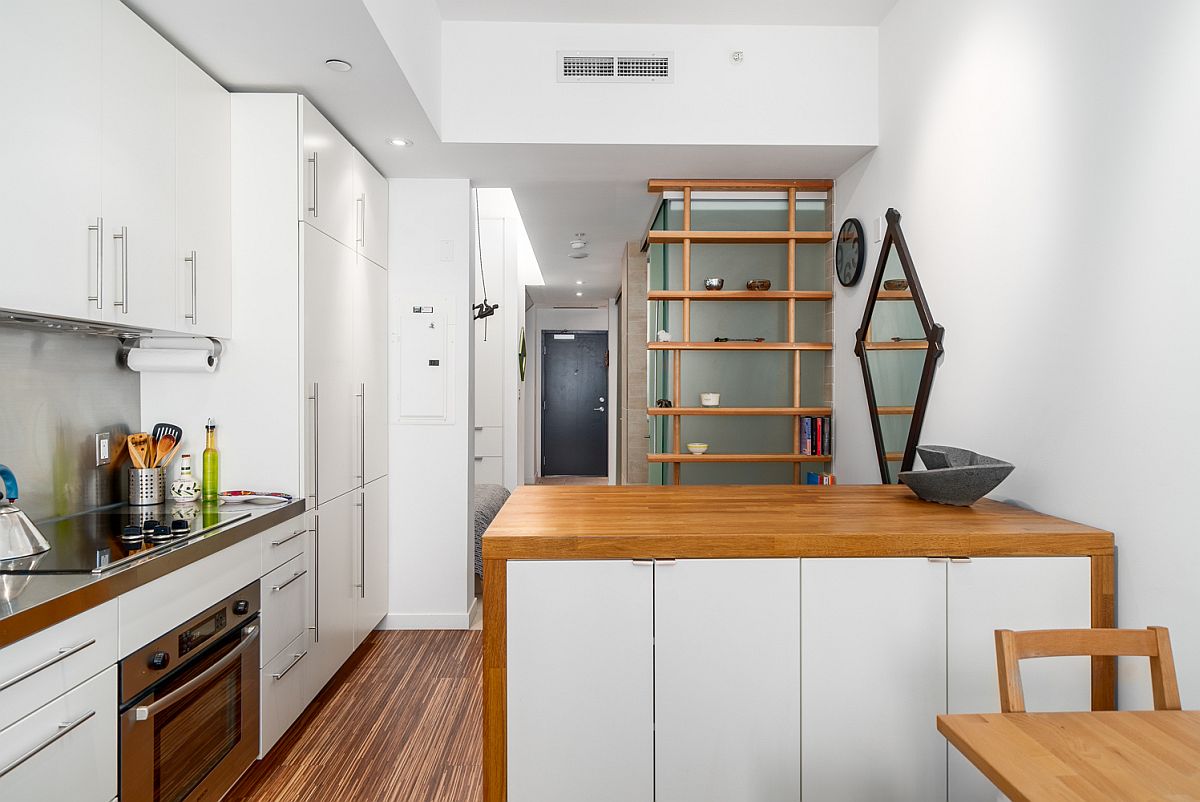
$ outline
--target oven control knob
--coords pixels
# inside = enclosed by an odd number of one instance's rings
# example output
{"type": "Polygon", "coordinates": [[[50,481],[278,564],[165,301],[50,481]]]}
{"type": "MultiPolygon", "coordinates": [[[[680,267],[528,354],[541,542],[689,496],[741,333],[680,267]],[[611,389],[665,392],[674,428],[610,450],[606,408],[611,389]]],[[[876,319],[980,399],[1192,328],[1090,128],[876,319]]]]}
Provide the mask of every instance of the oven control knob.
{"type": "Polygon", "coordinates": [[[249,602],[245,600],[236,600],[233,605],[233,612],[237,615],[246,615],[249,611],[249,602]]]}
{"type": "Polygon", "coordinates": [[[168,653],[160,650],[153,653],[148,660],[148,665],[151,670],[162,670],[166,668],[170,661],[170,657],[168,653]]]}

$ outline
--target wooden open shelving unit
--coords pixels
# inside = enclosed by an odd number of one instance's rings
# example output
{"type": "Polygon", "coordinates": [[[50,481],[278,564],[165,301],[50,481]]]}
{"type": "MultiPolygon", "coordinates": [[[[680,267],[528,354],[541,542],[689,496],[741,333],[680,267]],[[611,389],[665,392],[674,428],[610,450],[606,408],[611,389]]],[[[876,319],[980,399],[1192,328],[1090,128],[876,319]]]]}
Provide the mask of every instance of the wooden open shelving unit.
{"type": "Polygon", "coordinates": [[[671,452],[648,454],[648,462],[673,465],[672,482],[679,485],[683,463],[792,463],[794,484],[800,484],[803,463],[830,463],[833,456],[800,454],[802,417],[831,415],[829,406],[801,407],[801,355],[805,352],[831,352],[832,342],[800,342],[796,340],[796,303],[831,303],[833,291],[796,290],[796,245],[831,245],[835,236],[832,230],[832,180],[822,179],[772,180],[751,179],[733,180],[696,179],[680,180],[654,179],[647,182],[649,193],[682,192],[682,230],[648,230],[646,242],[682,245],[682,290],[652,290],[647,293],[648,302],[682,302],[682,341],[647,343],[648,350],[677,352],[672,362],[673,399],[681,399],[681,353],[685,351],[790,351],[792,405],[787,407],[654,407],[647,410],[649,415],[672,418],[671,452]],[[691,290],[691,264],[693,244],[786,244],[787,262],[787,289],[769,291],[717,290],[691,290]],[[792,418],[792,441],[789,453],[708,453],[697,455],[684,452],[681,433],[683,416],[786,416],[792,418]],[[771,302],[787,304],[787,340],[783,342],[691,342],[691,306],[693,302],[771,302]],[[788,229],[778,231],[709,231],[692,229],[692,196],[694,192],[787,192],[788,229]],[[797,192],[825,192],[825,230],[816,231],[796,230],[797,192]]]}

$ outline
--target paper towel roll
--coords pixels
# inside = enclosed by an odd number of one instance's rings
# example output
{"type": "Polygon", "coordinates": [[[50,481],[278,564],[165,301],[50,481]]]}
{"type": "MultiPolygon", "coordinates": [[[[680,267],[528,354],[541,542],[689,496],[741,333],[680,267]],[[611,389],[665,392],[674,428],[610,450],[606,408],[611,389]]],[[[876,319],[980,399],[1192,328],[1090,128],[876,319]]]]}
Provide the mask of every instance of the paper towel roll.
{"type": "Polygon", "coordinates": [[[140,372],[214,373],[216,361],[210,352],[203,350],[162,349],[140,347],[129,349],[127,365],[132,371],[140,372]]]}

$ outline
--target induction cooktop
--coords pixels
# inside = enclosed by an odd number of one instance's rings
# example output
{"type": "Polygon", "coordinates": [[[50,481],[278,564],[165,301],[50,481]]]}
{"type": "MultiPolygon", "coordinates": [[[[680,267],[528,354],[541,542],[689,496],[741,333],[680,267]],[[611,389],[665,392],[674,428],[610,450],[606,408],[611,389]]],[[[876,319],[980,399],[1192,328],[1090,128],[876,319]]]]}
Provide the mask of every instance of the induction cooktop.
{"type": "Polygon", "coordinates": [[[227,510],[216,504],[164,505],[146,506],[115,506],[73,516],[38,522],[37,526],[50,545],[50,550],[34,556],[0,562],[0,574],[99,574],[151,555],[162,552],[233,522],[249,517],[250,511],[227,510]]]}

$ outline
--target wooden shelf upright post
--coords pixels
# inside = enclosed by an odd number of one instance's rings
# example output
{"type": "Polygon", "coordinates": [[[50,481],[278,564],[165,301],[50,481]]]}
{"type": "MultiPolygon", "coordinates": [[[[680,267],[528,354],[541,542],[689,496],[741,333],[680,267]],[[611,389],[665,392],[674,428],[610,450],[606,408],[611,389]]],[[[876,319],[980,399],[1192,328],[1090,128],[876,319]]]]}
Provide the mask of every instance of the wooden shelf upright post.
{"type": "MultiPolygon", "coordinates": [[[[687,290],[691,290],[691,238],[685,238],[682,243],[682,287],[687,290]]],[[[677,407],[682,405],[681,374],[682,351],[677,351],[673,353],[673,371],[674,403],[677,407]]],[[[691,300],[686,298],[682,302],[682,342],[691,342],[691,300]]],[[[683,231],[691,232],[691,186],[686,186],[683,191],[683,231]]],[[[681,416],[676,414],[673,418],[673,435],[675,454],[682,454],[681,416]]],[[[673,467],[673,483],[677,485],[681,484],[681,462],[674,462],[673,467]]]]}

